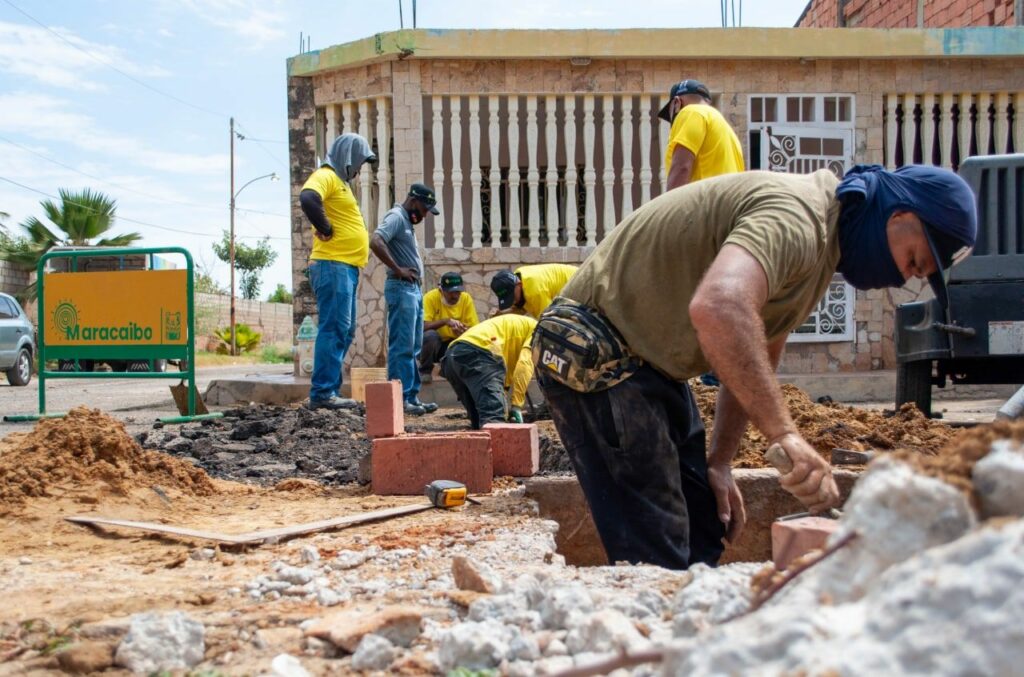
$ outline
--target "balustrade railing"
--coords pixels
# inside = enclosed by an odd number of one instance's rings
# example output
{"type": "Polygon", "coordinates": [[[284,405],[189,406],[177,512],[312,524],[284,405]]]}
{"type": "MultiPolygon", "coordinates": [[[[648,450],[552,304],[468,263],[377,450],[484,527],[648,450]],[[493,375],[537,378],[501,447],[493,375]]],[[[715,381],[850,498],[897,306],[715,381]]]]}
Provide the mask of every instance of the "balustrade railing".
{"type": "Polygon", "coordinates": [[[435,96],[424,97],[424,176],[431,176],[443,210],[426,233],[426,245],[431,248],[460,247],[579,246],[596,244],[617,222],[663,190],[661,139],[669,132],[666,124],[660,129],[656,113],[660,104],[658,95],[628,94],[555,95],[551,94],[435,96]]]}
{"type": "Polygon", "coordinates": [[[956,170],[961,162],[969,156],[1024,152],[1024,91],[996,91],[998,92],[890,93],[883,97],[884,132],[883,137],[885,165],[892,168],[908,164],[931,164],[956,170]]]}

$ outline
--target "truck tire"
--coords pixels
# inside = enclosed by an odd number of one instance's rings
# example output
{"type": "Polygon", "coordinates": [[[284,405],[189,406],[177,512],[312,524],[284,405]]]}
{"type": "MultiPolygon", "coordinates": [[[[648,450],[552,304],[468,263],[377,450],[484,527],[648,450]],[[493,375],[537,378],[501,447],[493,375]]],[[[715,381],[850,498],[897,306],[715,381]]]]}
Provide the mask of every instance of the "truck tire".
{"type": "Polygon", "coordinates": [[[932,363],[930,359],[899,364],[897,368],[897,378],[895,406],[897,410],[906,402],[914,403],[921,412],[927,417],[931,417],[931,394],[932,384],[931,380],[932,363]]]}
{"type": "Polygon", "coordinates": [[[32,355],[28,348],[22,348],[19,352],[13,366],[5,372],[9,383],[13,386],[25,386],[31,381],[32,373],[32,355]]]}

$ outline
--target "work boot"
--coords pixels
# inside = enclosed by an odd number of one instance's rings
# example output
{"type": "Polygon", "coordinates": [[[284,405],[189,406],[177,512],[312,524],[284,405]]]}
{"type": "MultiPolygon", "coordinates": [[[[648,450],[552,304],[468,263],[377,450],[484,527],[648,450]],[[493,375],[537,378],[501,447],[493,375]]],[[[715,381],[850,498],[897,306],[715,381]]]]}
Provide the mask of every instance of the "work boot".
{"type": "Polygon", "coordinates": [[[339,410],[356,408],[358,404],[357,400],[335,396],[328,399],[320,400],[316,400],[310,399],[307,407],[312,410],[323,409],[339,410]]]}
{"type": "Polygon", "coordinates": [[[412,402],[417,405],[423,408],[426,413],[432,413],[438,410],[438,405],[435,403],[427,403],[420,401],[418,398],[412,402]]]}
{"type": "Polygon", "coordinates": [[[427,413],[424,407],[414,402],[408,402],[408,401],[404,403],[404,412],[406,415],[421,416],[427,413]]]}

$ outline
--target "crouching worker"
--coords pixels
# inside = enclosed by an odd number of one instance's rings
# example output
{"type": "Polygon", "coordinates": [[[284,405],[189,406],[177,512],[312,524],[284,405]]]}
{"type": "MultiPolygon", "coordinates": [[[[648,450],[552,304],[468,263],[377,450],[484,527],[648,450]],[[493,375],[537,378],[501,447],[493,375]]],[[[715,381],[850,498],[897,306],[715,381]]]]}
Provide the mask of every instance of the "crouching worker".
{"type": "Polygon", "coordinates": [[[479,322],[473,299],[465,290],[462,276],[455,272],[447,272],[442,275],[438,287],[425,294],[423,298],[424,318],[422,347],[419,356],[419,369],[422,382],[429,382],[434,365],[441,361],[450,343],[465,331],[479,322]]]}
{"type": "Polygon", "coordinates": [[[442,374],[451,385],[469,415],[473,429],[479,429],[489,423],[499,423],[506,421],[506,387],[512,387],[510,418],[513,422],[522,422],[521,411],[533,369],[530,341],[536,322],[533,318],[515,314],[509,314],[488,319],[468,329],[451,343],[442,363],[442,374]]]}

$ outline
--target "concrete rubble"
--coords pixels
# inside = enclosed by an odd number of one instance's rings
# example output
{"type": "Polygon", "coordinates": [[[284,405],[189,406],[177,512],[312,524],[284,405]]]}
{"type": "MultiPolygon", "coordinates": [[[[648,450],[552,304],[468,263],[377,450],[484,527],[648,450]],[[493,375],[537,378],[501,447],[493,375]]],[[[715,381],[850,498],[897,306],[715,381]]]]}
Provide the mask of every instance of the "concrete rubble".
{"type": "Polygon", "coordinates": [[[169,670],[192,668],[203,660],[205,650],[203,625],[180,611],[162,614],[146,613],[133,616],[127,633],[118,646],[114,658],[115,664],[136,673],[148,673],[169,670]]]}

